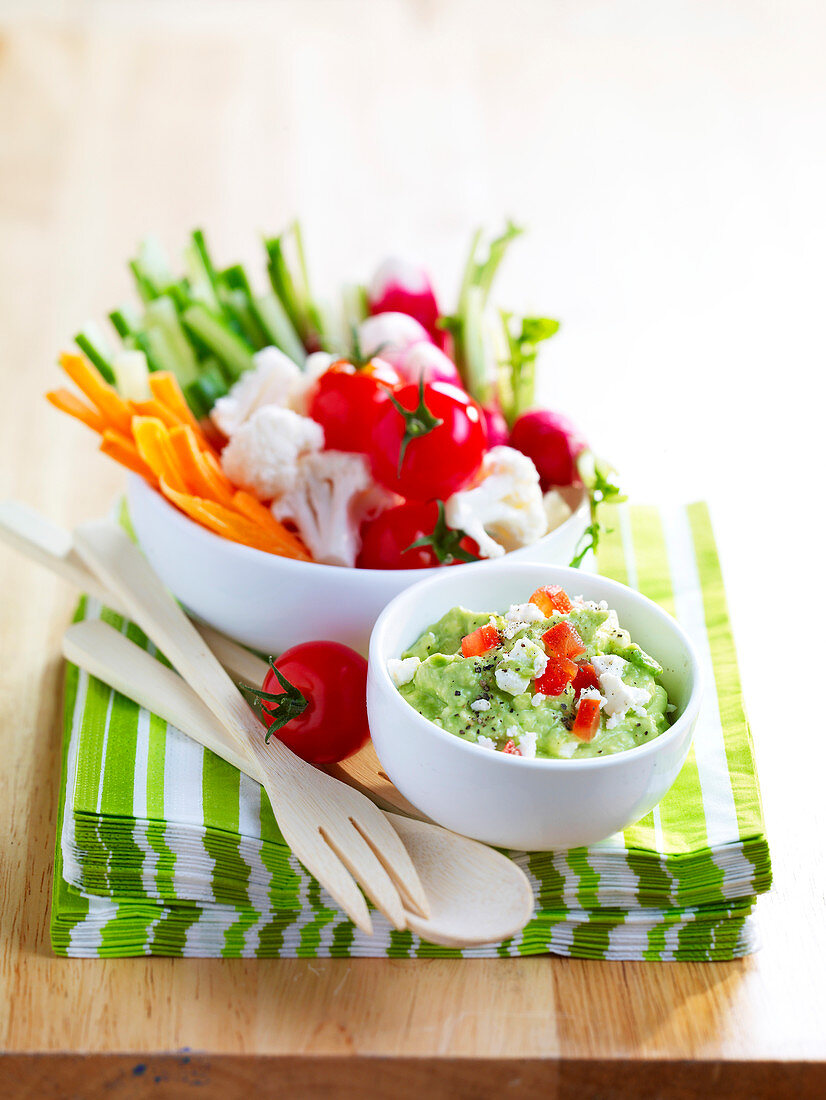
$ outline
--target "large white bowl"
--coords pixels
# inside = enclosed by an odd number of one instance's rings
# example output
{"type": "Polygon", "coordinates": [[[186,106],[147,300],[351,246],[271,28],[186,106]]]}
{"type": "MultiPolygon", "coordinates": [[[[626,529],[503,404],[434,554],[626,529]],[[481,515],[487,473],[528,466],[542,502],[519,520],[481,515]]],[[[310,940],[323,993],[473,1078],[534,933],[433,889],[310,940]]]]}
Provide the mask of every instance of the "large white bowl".
{"type": "MultiPolygon", "coordinates": [[[[366,654],[371,630],[384,606],[401,591],[428,576],[449,573],[454,576],[469,566],[420,570],[384,570],[350,569],[292,560],[239,545],[211,533],[182,514],[140,478],[130,474],[127,495],[131,518],[143,551],[164,583],[197,618],[232,638],[268,654],[277,654],[300,642],[323,639],[337,640],[366,654]]],[[[508,554],[508,559],[563,563],[569,561],[588,520],[587,500],[579,492],[574,514],[562,525],[532,546],[508,554]]]]}
{"type": "Polygon", "coordinates": [[[382,612],[371,636],[368,678],[368,715],[373,742],[384,770],[404,796],[431,819],[451,830],[497,846],[525,850],[567,848],[596,843],[640,819],[662,799],[675,780],[688,754],[700,703],[701,681],[699,664],[690,641],[675,621],[653,602],[624,585],[568,568],[500,560],[430,578],[398,595],[382,612]],[[527,759],[485,749],[456,737],[421,716],[396,689],[387,672],[387,659],[397,657],[450,608],[459,604],[478,611],[504,611],[513,603],[522,603],[542,584],[560,584],[571,594],[608,602],[635,640],[664,666],[663,684],[677,709],[675,723],[654,741],[614,755],[580,760],[527,759]]]}

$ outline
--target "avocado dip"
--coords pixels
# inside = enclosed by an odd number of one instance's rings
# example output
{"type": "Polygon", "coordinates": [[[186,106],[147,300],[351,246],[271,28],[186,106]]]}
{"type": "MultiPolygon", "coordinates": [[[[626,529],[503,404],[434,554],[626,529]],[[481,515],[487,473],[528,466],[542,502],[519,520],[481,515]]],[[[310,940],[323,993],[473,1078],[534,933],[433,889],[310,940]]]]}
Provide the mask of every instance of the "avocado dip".
{"type": "Polygon", "coordinates": [[[452,734],[487,749],[530,758],[578,759],[612,754],[639,746],[659,736],[668,728],[673,708],[660,681],[662,667],[633,641],[607,604],[570,598],[557,586],[537,590],[526,604],[512,605],[504,616],[454,607],[425,631],[401,657],[388,662],[388,672],[404,698],[426,718],[452,734]]]}

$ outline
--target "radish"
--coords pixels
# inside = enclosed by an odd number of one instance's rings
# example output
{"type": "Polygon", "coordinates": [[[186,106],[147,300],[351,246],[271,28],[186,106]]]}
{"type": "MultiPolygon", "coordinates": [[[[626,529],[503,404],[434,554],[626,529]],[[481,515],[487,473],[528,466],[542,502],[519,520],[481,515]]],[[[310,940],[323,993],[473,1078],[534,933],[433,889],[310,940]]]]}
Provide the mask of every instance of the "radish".
{"type": "Polygon", "coordinates": [[[367,289],[368,302],[371,314],[402,313],[415,318],[429,334],[431,340],[440,348],[444,348],[445,332],[439,329],[436,323],[440,314],[433,287],[425,270],[409,261],[396,257],[389,257],[378,267],[371,280],[367,289]]]}
{"type": "Polygon", "coordinates": [[[563,414],[544,409],[533,409],[520,415],[513,426],[510,437],[510,445],[531,458],[539,473],[543,491],[553,486],[567,486],[578,480],[576,459],[587,445],[574,424],[563,414]]]}
{"type": "Polygon", "coordinates": [[[396,361],[395,366],[404,381],[416,383],[422,375],[425,383],[446,382],[465,390],[456,366],[446,354],[430,342],[420,342],[407,349],[396,361]]]}
{"type": "Polygon", "coordinates": [[[429,335],[419,322],[409,315],[398,312],[390,312],[368,317],[358,327],[358,344],[362,354],[366,359],[378,355],[398,370],[404,357],[413,346],[420,344],[431,344],[429,335]]]}
{"type": "Polygon", "coordinates": [[[483,414],[487,431],[489,448],[502,445],[507,445],[509,441],[509,432],[506,420],[498,405],[494,402],[483,406],[483,414]]]}

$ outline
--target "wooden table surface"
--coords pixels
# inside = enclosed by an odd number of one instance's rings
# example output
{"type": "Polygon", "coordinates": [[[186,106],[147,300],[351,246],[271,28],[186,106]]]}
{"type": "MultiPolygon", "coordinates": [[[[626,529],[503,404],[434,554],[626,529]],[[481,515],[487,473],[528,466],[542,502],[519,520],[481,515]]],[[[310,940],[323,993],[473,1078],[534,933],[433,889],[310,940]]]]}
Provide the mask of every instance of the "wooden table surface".
{"type": "Polygon", "coordinates": [[[722,1096],[823,1096],[825,1082],[822,676],[805,569],[820,557],[810,491],[794,486],[821,482],[815,430],[822,406],[824,194],[824,17],[818,5],[686,4],[354,2],[0,4],[0,495],[23,499],[65,526],[102,512],[122,481],[81,429],[47,408],[39,394],[56,381],[55,352],[88,317],[101,317],[127,293],[124,261],[147,228],[178,249],[191,225],[205,225],[221,258],[253,258],[257,233],[303,213],[317,270],[329,277],[364,275],[387,247],[424,257],[449,290],[472,225],[512,212],[533,229],[502,279],[511,300],[559,312],[567,324],[553,351],[552,398],[577,416],[621,466],[636,497],[708,496],[714,505],[758,755],[777,885],[759,907],[764,946],[754,957],[727,964],[619,964],[544,958],[486,961],[240,961],[145,959],[97,962],[53,958],[47,932],[57,796],[62,668],[58,648],[75,596],[57,580],[1,548],[0,714],[0,1082],[4,1096],[237,1096],[255,1086],[260,1096],[414,1095],[687,1096],[715,1087],[722,1096]]]}

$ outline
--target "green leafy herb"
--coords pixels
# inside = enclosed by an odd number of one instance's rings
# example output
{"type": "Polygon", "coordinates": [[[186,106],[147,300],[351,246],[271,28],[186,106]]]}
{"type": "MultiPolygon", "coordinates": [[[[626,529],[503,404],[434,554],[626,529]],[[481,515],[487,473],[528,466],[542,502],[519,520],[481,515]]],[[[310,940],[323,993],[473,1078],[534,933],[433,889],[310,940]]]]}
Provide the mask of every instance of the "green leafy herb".
{"type": "Polygon", "coordinates": [[[589,551],[597,552],[602,533],[611,533],[611,528],[604,528],[598,517],[599,504],[619,503],[627,499],[616,481],[616,471],[609,465],[589,451],[583,451],[578,460],[578,471],[589,495],[591,523],[587,526],[576,547],[574,556],[569,564],[573,567],[578,568],[589,551]]]}
{"type": "Polygon", "coordinates": [[[469,537],[466,532],[461,529],[450,528],[446,523],[444,502],[437,500],[438,516],[433,532],[414,541],[406,548],[404,552],[421,547],[430,547],[441,565],[449,565],[456,561],[469,562],[475,562],[481,560],[478,556],[464,549],[461,544],[463,540],[469,537]]]}
{"type": "Polygon", "coordinates": [[[499,311],[508,347],[508,357],[500,366],[500,403],[503,412],[510,425],[524,411],[533,404],[535,387],[535,366],[538,353],[538,345],[554,336],[560,328],[560,321],[546,317],[524,317],[520,319],[505,311],[499,311]]]}
{"type": "Polygon", "coordinates": [[[271,734],[278,731],[290,721],[304,712],[309,704],[307,698],[283,676],[271,657],[268,664],[284,690],[283,693],[269,693],[242,683],[238,685],[243,693],[251,697],[251,704],[258,714],[271,720],[264,742],[269,742],[271,734]],[[267,707],[265,703],[275,704],[267,707]]]}

